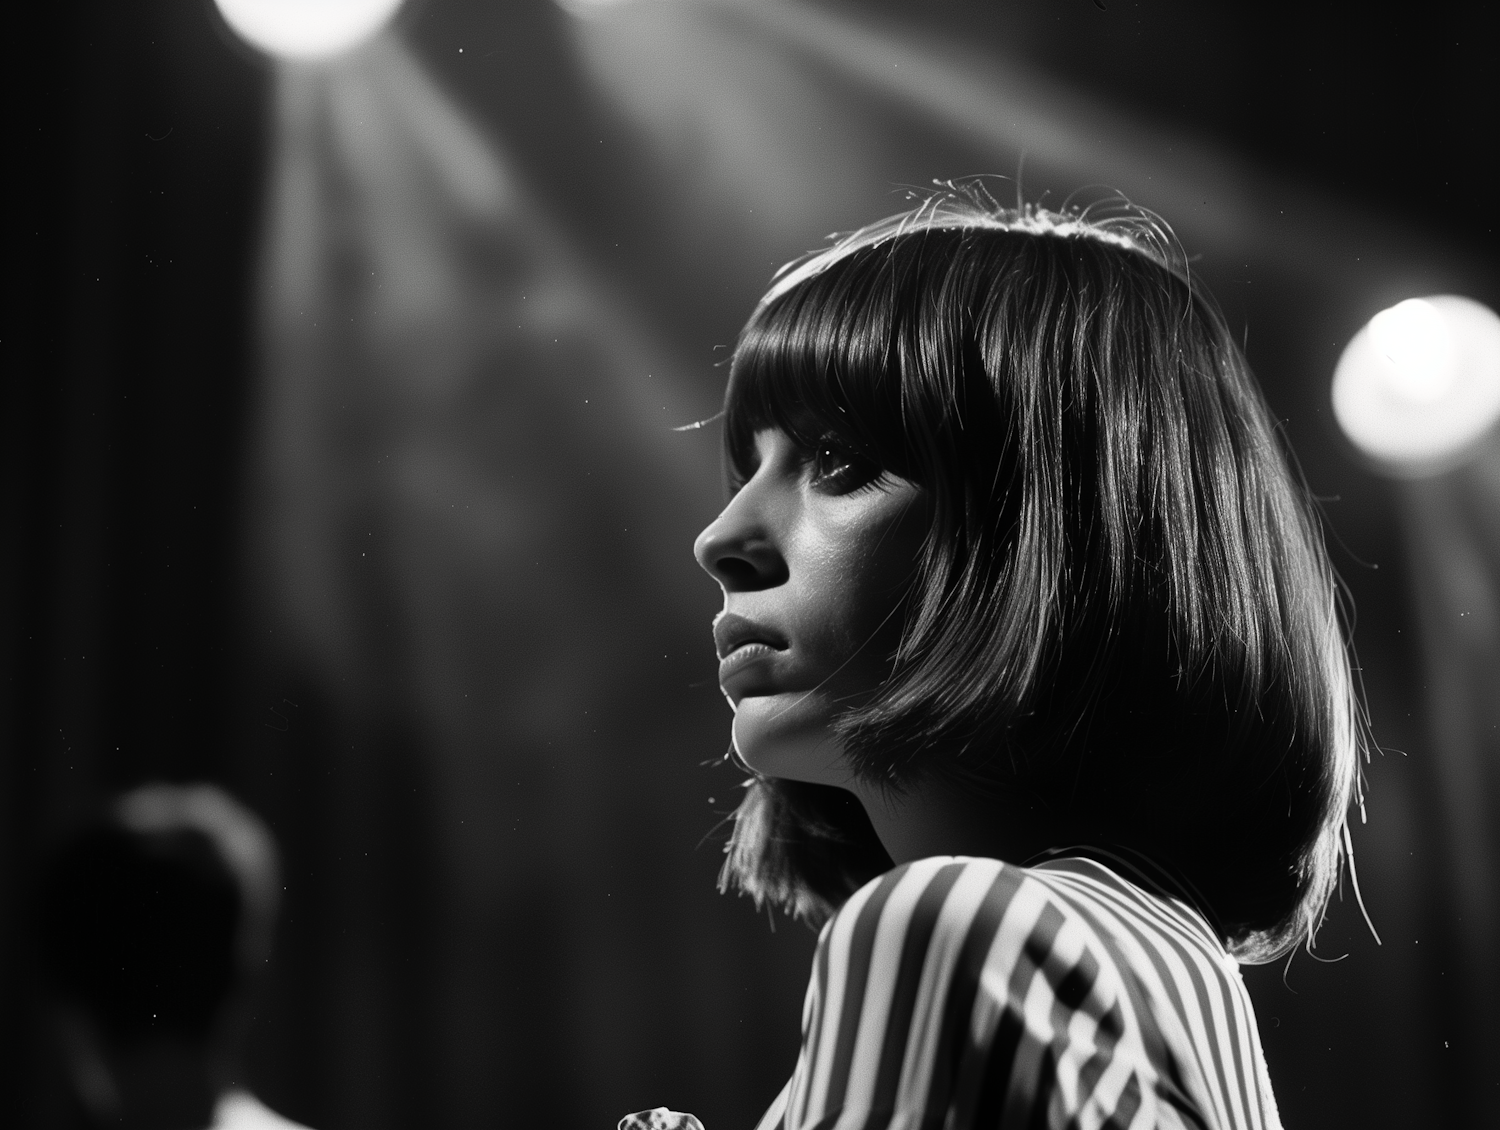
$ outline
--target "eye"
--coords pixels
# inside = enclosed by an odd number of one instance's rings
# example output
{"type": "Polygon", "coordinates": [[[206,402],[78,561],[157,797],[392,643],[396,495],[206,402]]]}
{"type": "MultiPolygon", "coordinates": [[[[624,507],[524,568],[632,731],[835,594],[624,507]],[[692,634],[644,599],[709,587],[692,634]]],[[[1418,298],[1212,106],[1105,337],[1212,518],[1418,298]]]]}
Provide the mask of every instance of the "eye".
{"type": "Polygon", "coordinates": [[[831,494],[847,494],[869,485],[881,476],[882,471],[878,464],[856,454],[838,438],[827,435],[813,447],[807,461],[811,486],[821,492],[831,494]]]}

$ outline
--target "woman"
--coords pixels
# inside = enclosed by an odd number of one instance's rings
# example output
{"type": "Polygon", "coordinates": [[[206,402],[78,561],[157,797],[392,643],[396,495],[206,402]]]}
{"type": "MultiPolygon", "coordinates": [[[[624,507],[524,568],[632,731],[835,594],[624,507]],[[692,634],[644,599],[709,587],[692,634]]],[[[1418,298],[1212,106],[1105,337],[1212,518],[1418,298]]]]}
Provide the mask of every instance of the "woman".
{"type": "Polygon", "coordinates": [[[737,755],[754,775],[737,815],[723,882],[821,926],[797,1069],[761,1127],[1279,1127],[1275,1103],[1237,961],[1265,962],[1310,939],[1341,867],[1361,736],[1333,580],[1314,513],[1241,353],[1162,227],[1137,210],[1107,215],[999,209],[972,193],[951,193],[850,236],[783,273],[753,314],[734,351],[724,417],[732,498],[694,547],[725,595],[714,629],[737,755]]]}

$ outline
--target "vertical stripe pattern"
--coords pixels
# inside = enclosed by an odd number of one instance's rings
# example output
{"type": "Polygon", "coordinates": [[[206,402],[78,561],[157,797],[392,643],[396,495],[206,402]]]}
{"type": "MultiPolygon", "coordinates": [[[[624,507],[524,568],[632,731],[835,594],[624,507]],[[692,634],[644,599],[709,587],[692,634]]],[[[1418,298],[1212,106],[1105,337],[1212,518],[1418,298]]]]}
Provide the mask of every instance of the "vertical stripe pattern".
{"type": "Polygon", "coordinates": [[[823,929],[804,1006],[801,1055],[791,1078],[756,1130],[1281,1130],[1249,999],[1235,964],[1200,913],[1120,856],[1093,853],[1056,858],[1027,869],[985,859],[935,857],[900,866],[858,891],[823,929]]]}

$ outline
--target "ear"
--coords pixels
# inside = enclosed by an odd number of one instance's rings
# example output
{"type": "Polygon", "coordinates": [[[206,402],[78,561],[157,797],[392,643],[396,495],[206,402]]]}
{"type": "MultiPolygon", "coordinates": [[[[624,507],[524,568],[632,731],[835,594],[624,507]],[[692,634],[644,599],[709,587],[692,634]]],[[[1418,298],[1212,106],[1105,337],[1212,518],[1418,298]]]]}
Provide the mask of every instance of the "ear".
{"type": "Polygon", "coordinates": [[[72,1006],[57,1006],[51,1017],[53,1030],[64,1055],[74,1089],[81,1103],[93,1118],[101,1122],[117,1122],[122,1115],[122,1099],[98,1024],[84,1012],[72,1006]]]}

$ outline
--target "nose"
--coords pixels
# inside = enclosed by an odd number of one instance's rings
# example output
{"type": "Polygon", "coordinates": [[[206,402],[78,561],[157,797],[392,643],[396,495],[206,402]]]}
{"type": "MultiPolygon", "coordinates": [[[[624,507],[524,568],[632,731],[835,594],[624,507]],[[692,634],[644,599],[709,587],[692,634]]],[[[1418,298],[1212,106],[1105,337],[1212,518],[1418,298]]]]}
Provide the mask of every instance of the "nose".
{"type": "Polygon", "coordinates": [[[694,554],[700,566],[714,578],[726,592],[753,591],[769,588],[785,582],[788,570],[764,506],[759,505],[758,493],[753,482],[737,493],[715,520],[699,534],[694,544],[694,554]]]}

